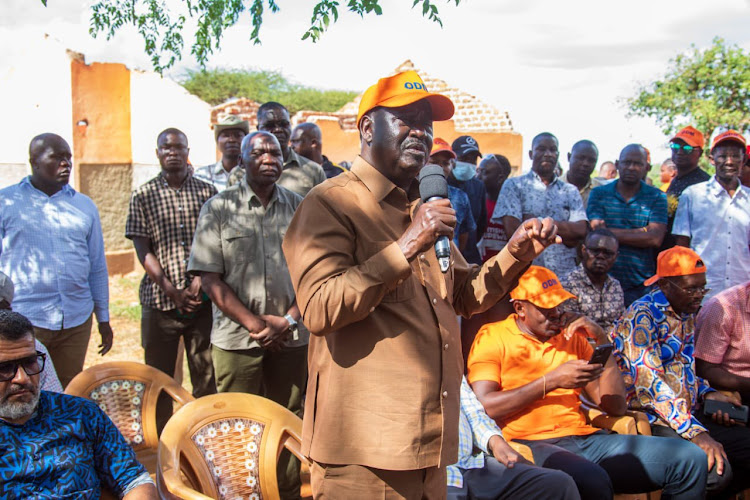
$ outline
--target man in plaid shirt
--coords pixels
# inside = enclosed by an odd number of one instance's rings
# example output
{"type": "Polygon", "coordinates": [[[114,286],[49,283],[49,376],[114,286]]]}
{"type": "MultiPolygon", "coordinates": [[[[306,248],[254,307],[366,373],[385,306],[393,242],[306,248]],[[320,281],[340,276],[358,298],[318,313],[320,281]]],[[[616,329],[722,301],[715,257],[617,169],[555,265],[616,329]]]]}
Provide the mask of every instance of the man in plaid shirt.
{"type": "Polygon", "coordinates": [[[457,463],[447,467],[448,488],[447,495],[448,500],[533,498],[537,499],[580,499],[578,490],[572,477],[560,471],[538,467],[530,463],[508,445],[496,423],[486,414],[483,407],[472,391],[464,376],[461,381],[458,459],[457,463]]]}
{"type": "MultiPolygon", "coordinates": [[[[187,273],[187,264],[200,209],[206,201],[218,192],[213,185],[195,178],[187,162],[189,151],[187,137],[179,129],[169,128],[158,134],[156,153],[161,166],[160,174],[132,193],[126,225],[126,237],[132,240],[138,257],[146,272],[140,286],[139,295],[142,306],[142,342],[145,352],[145,363],[170,375],[174,375],[180,336],[184,339],[194,396],[199,397],[216,392],[214,373],[210,352],[210,336],[212,324],[211,304],[201,291],[201,280],[199,276],[190,279],[187,273]]],[[[160,429],[171,415],[169,398],[161,397],[157,410],[157,422],[160,429]]]]}

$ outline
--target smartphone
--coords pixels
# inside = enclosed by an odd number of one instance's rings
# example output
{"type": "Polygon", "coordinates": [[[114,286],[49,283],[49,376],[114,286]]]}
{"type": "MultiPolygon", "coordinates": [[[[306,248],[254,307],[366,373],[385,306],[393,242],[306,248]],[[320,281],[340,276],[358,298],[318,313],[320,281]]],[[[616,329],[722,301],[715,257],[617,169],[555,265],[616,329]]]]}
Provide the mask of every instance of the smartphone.
{"type": "Polygon", "coordinates": [[[728,416],[737,422],[743,423],[747,424],[749,412],[748,406],[741,405],[737,406],[731,403],[709,399],[704,402],[704,411],[705,415],[710,416],[716,414],[719,409],[722,413],[730,415],[728,416]]]}
{"type": "Polygon", "coordinates": [[[607,361],[611,354],[614,346],[610,343],[596,346],[594,350],[593,354],[588,364],[599,364],[604,365],[607,361]]]}

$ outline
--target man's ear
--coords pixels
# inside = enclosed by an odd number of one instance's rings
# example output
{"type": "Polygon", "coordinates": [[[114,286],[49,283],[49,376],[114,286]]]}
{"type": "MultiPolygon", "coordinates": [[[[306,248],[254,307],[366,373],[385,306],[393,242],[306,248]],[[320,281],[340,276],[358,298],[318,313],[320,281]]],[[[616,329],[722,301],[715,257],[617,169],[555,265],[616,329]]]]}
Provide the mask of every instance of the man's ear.
{"type": "Polygon", "coordinates": [[[529,158],[529,159],[533,159],[533,150],[529,150],[528,154],[529,158]]]}
{"type": "Polygon", "coordinates": [[[525,317],[525,310],[524,306],[522,302],[517,300],[514,300],[511,302],[515,311],[518,316],[522,318],[525,317]]]}
{"type": "Polygon", "coordinates": [[[569,163],[570,161],[571,155],[570,151],[567,155],[567,159],[569,163]]]}
{"type": "Polygon", "coordinates": [[[367,143],[370,144],[373,138],[373,132],[374,122],[370,113],[363,116],[359,126],[359,130],[361,138],[367,143]]]}
{"type": "Polygon", "coordinates": [[[709,151],[708,156],[710,164],[714,166],[715,168],[715,161],[712,153],[710,152],[709,151]]]}

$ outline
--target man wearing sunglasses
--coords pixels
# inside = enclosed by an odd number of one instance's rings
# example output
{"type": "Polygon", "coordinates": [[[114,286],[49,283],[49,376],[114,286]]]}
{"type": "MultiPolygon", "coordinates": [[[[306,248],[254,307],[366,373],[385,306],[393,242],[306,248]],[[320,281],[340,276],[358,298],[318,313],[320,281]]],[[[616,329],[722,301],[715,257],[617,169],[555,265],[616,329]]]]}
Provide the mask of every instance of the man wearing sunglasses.
{"type": "Polygon", "coordinates": [[[700,256],[688,247],[676,246],[659,254],[657,261],[657,273],[646,281],[645,285],[657,284],[657,288],[634,302],[616,324],[610,336],[614,345],[614,355],[625,381],[630,409],[644,411],[649,419],[653,435],[690,440],[706,453],[709,472],[706,489],[709,496],[723,491],[728,494],[739,491],[749,486],[750,466],[745,458],[750,447],[750,428],[733,425],[728,416],[719,413],[710,418],[703,412],[706,400],[713,400],[741,404],[738,398],[717,392],[703,379],[697,376],[694,355],[695,316],[706,293],[706,266],[700,256]]]}
{"type": "Polygon", "coordinates": [[[58,498],[99,499],[103,487],[125,500],[156,499],[158,495],[146,469],[138,462],[132,449],[109,418],[93,402],[77,397],[40,390],[39,374],[44,370],[46,355],[35,350],[33,325],[23,315],[7,310],[0,310],[0,458],[0,498],[58,498]]]}
{"type": "Polygon", "coordinates": [[[703,152],[705,141],[703,134],[692,126],[687,126],[680,130],[675,136],[671,138],[669,146],[672,153],[672,158],[678,173],[672,180],[666,191],[668,204],[667,213],[668,211],[667,233],[662,244],[662,250],[673,247],[676,243],[672,230],[679,199],[683,191],[689,186],[710,180],[710,175],[699,167],[699,161],[703,152]]]}

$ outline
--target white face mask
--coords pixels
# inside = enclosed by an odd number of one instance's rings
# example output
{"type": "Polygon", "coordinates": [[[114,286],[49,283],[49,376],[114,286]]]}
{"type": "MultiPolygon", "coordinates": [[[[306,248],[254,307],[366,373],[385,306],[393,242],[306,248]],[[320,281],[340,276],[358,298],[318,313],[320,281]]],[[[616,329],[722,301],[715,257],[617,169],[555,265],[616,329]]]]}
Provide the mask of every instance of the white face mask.
{"type": "Polygon", "coordinates": [[[471,179],[475,177],[476,169],[476,165],[468,162],[460,161],[456,161],[455,165],[452,171],[454,177],[458,180],[462,181],[466,181],[471,179]]]}

